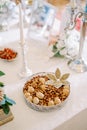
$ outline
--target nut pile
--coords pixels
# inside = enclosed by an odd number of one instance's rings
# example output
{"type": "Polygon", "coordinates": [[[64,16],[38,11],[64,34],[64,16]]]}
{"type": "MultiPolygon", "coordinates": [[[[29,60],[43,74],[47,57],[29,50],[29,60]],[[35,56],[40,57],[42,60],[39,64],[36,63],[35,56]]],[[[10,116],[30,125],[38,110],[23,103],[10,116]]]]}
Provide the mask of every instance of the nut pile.
{"type": "Polygon", "coordinates": [[[2,50],[0,50],[0,58],[3,59],[7,60],[11,60],[15,58],[16,58],[17,54],[18,53],[9,48],[5,48],[2,50]]]}
{"type": "Polygon", "coordinates": [[[34,77],[25,83],[23,90],[23,92],[25,96],[28,101],[33,103],[37,105],[46,106],[53,106],[59,104],[63,101],[68,97],[70,91],[70,87],[67,85],[63,85],[59,88],[58,88],[53,85],[46,84],[46,82],[50,79],[46,76],[48,75],[44,75],[40,76],[42,75],[38,75],[34,77]]]}

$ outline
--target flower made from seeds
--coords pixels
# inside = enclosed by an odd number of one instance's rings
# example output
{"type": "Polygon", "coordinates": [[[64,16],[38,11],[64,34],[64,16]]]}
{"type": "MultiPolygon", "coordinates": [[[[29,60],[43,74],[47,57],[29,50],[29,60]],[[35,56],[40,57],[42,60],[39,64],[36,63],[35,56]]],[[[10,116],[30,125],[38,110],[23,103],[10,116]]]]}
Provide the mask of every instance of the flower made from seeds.
{"type": "Polygon", "coordinates": [[[67,81],[67,77],[68,78],[70,74],[68,73],[64,73],[66,74],[61,75],[61,73],[58,67],[53,75],[52,73],[47,74],[47,76],[49,79],[46,83],[46,84],[50,84],[55,86],[59,88],[60,87],[65,85],[69,85],[71,84],[67,81]]]}

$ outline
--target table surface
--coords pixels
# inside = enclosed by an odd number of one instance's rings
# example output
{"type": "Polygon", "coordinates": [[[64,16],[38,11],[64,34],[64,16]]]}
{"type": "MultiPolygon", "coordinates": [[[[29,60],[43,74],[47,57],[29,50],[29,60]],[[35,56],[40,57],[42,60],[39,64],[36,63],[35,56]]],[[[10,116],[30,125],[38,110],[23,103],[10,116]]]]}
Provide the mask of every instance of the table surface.
{"type": "MultiPolygon", "coordinates": [[[[14,116],[14,120],[2,126],[0,126],[0,130],[19,130],[17,129],[24,130],[52,130],[69,119],[71,118],[84,109],[87,108],[87,72],[83,73],[76,73],[69,69],[67,65],[67,63],[68,59],[50,58],[50,52],[49,47],[47,42],[38,41],[34,40],[30,40],[27,42],[28,48],[28,55],[27,55],[29,66],[31,69],[33,73],[42,72],[53,72],[57,69],[55,68],[60,68],[61,72],[64,73],[69,72],[70,74],[69,80],[71,84],[70,96],[65,106],[60,109],[55,110],[50,112],[39,112],[29,108],[26,103],[23,96],[23,87],[26,80],[27,79],[21,79],[19,75],[21,71],[22,65],[22,54],[20,45],[19,40],[19,29],[17,28],[13,28],[15,29],[11,29],[6,32],[0,32],[1,41],[0,42],[0,47],[11,47],[18,52],[18,57],[14,61],[10,62],[5,61],[1,59],[0,60],[0,70],[4,71],[6,75],[0,77],[0,81],[4,82],[5,86],[5,91],[7,95],[11,98],[16,101],[16,105],[12,106],[11,110],[14,116]]],[[[25,31],[25,35],[26,37],[27,30],[26,28],[25,31]]]]}

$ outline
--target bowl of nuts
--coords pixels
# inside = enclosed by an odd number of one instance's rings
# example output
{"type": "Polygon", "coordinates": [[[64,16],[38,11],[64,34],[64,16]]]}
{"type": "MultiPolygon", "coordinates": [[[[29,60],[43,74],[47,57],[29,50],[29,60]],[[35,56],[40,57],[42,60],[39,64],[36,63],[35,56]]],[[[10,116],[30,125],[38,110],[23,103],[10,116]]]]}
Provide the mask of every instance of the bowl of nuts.
{"type": "Polygon", "coordinates": [[[56,69],[55,73],[49,72],[42,72],[34,74],[28,78],[28,80],[24,85],[23,90],[23,94],[26,101],[29,106],[35,110],[40,111],[48,111],[53,110],[59,108],[60,108],[64,105],[68,98],[70,93],[70,83],[66,80],[69,76],[69,73],[63,74],[61,77],[61,73],[59,69],[57,67],[57,71],[56,69]]]}
{"type": "Polygon", "coordinates": [[[16,58],[18,53],[12,49],[10,48],[2,48],[4,49],[0,50],[0,58],[5,60],[8,61],[12,61],[16,58]]]}

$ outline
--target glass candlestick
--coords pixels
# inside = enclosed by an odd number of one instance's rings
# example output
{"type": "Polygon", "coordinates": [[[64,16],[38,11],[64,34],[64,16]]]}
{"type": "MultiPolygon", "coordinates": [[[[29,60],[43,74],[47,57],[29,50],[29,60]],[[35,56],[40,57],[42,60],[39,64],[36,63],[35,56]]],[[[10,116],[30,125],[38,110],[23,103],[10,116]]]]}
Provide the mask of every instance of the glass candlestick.
{"type": "Polygon", "coordinates": [[[83,13],[82,27],[81,29],[80,38],[79,51],[77,58],[73,60],[70,60],[68,63],[69,67],[76,72],[83,72],[87,71],[87,65],[85,61],[82,56],[82,55],[84,44],[86,34],[87,22],[87,13],[83,13]]]}
{"type": "Polygon", "coordinates": [[[24,44],[20,47],[22,48],[22,52],[23,60],[22,69],[20,73],[19,72],[19,76],[24,78],[29,76],[32,75],[32,71],[28,68],[27,55],[28,48],[26,44],[24,44]]]}
{"type": "Polygon", "coordinates": [[[20,25],[19,23],[20,27],[20,42],[22,50],[23,62],[22,71],[19,73],[20,77],[24,78],[29,76],[33,73],[32,72],[28,67],[27,58],[27,53],[28,49],[24,38],[24,31],[23,20],[23,16],[21,4],[20,2],[18,6],[19,6],[19,17],[20,25]]]}

